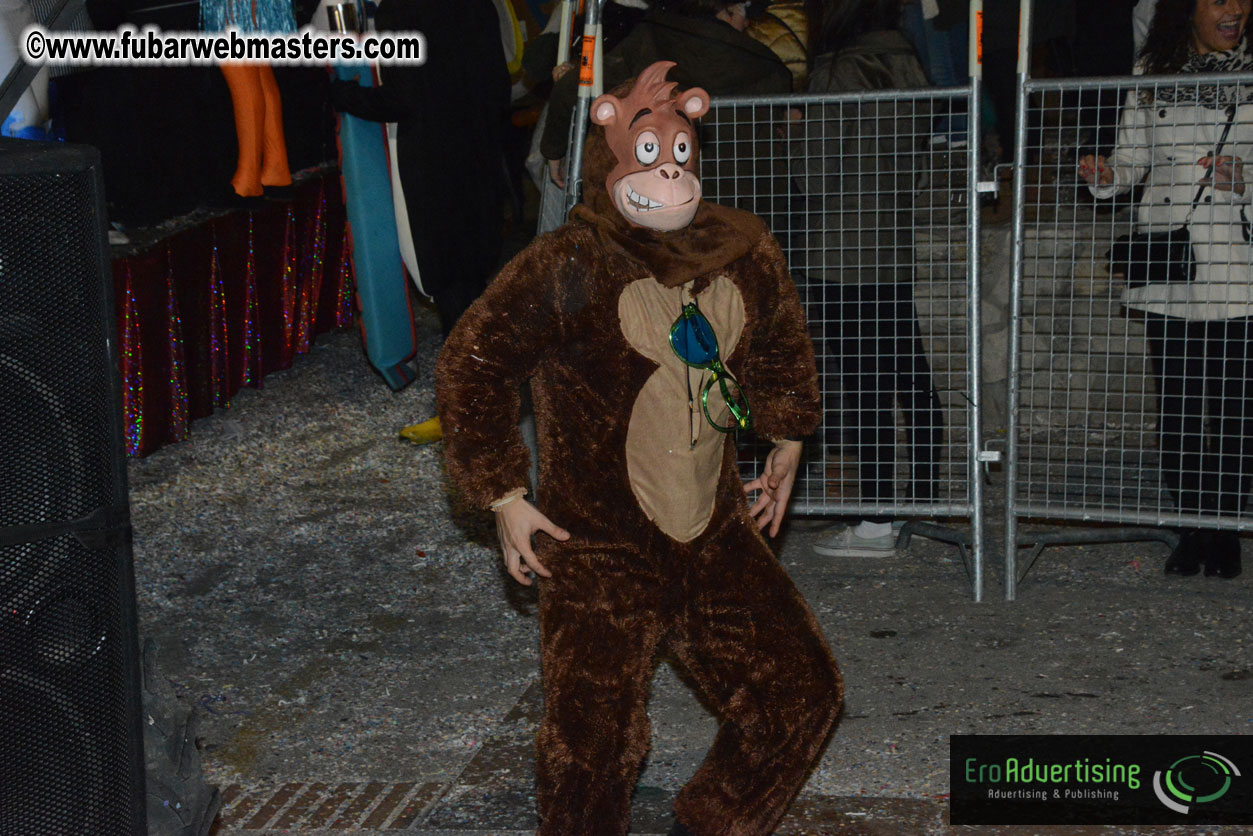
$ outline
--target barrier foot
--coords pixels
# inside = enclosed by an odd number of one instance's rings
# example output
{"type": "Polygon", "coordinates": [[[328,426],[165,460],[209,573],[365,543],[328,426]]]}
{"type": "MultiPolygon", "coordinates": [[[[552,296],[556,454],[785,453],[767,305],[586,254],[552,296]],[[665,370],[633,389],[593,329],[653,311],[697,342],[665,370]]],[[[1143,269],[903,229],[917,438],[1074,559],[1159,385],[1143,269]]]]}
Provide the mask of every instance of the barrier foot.
{"type": "Polygon", "coordinates": [[[947,542],[954,546],[960,555],[969,580],[974,584],[973,556],[973,533],[958,528],[917,520],[908,520],[901,529],[896,542],[896,549],[901,550],[908,548],[911,537],[915,535],[942,542],[947,542]]]}
{"type": "Polygon", "coordinates": [[[1172,529],[1156,527],[1119,527],[1101,530],[1073,530],[1054,532],[1037,532],[1019,533],[1015,539],[1018,548],[1031,546],[1031,551],[1021,571],[1017,575],[1017,581],[1021,582],[1026,576],[1045,547],[1052,545],[1069,545],[1130,542],[1157,540],[1163,543],[1171,550],[1178,544],[1179,534],[1172,529]]]}

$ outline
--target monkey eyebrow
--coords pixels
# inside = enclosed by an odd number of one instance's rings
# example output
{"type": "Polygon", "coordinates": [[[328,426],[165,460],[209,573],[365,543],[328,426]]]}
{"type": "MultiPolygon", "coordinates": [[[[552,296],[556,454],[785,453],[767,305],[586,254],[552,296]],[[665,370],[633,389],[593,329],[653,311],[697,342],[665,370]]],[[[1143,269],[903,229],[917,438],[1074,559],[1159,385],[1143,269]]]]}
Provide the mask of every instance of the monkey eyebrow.
{"type": "Polygon", "coordinates": [[[652,110],[649,108],[645,108],[637,112],[630,123],[628,129],[632,128],[637,121],[645,116],[652,114],[652,110]]]}
{"type": "Polygon", "coordinates": [[[689,125],[693,124],[690,118],[682,110],[676,109],[676,115],[684,119],[689,125]]]}

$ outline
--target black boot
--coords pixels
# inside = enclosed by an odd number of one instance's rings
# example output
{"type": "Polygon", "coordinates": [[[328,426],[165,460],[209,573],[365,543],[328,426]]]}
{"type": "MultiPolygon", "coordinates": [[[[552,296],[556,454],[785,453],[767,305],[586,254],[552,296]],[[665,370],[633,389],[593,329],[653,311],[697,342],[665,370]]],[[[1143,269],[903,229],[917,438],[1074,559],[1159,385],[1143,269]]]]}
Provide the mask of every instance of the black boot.
{"type": "Polygon", "coordinates": [[[1231,579],[1241,574],[1240,538],[1236,532],[1216,532],[1212,538],[1211,548],[1207,550],[1204,556],[1205,575],[1231,579]]]}
{"type": "Polygon", "coordinates": [[[1178,543],[1169,556],[1164,566],[1164,570],[1167,575],[1190,576],[1198,574],[1202,560],[1208,548],[1209,533],[1198,529],[1182,529],[1179,533],[1179,539],[1178,543]]]}

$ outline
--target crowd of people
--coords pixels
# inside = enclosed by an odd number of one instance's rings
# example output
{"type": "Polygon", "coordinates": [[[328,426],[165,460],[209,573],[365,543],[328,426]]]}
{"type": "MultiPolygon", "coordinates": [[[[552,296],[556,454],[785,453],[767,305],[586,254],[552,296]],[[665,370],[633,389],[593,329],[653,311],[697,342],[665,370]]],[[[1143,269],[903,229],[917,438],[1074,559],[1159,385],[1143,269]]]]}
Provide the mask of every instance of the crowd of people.
{"type": "MultiPolygon", "coordinates": [[[[921,155],[968,145],[969,114],[902,100],[891,105],[819,106],[793,112],[788,140],[802,148],[792,171],[781,172],[804,218],[751,205],[803,252],[822,254],[804,266],[807,313],[823,326],[814,339],[835,367],[824,427],[844,427],[842,438],[820,440],[854,451],[860,499],[889,507],[897,498],[897,432],[904,430],[904,499],[924,503],[937,496],[944,421],[914,306],[913,208],[921,155]]],[[[1187,284],[1150,283],[1127,290],[1126,308],[1145,315],[1159,401],[1162,482],[1185,514],[1241,511],[1253,477],[1253,406],[1244,392],[1253,373],[1248,337],[1249,237],[1242,161],[1248,153],[1251,89],[1204,85],[1153,88],[1111,116],[1108,98],[1078,102],[1085,145],[1078,172],[1101,200],[1145,183],[1136,222],[1143,232],[1188,225],[1198,274],[1187,284]],[[1199,175],[1212,184],[1205,194],[1189,194],[1199,175]]],[[[715,96],[866,92],[964,85],[969,57],[968,4],[960,0],[807,0],[800,2],[701,0],[608,0],[603,9],[603,87],[610,90],[661,59],[676,61],[670,80],[715,96]]],[[[369,118],[401,121],[402,142],[421,152],[405,152],[411,223],[424,271],[429,271],[445,333],[487,284],[501,246],[498,178],[466,178],[440,163],[455,147],[477,171],[489,171],[506,151],[502,70],[479,61],[460,67],[447,57],[425,67],[387,69],[381,90],[333,85],[334,106],[369,118]],[[430,128],[432,111],[449,114],[439,131],[430,128]],[[469,217],[451,206],[492,207],[469,217]],[[450,204],[440,197],[459,188],[464,199],[450,204]]],[[[1043,72],[1088,75],[1245,71],[1251,68],[1244,28],[1250,0],[1102,0],[1082,13],[1069,1],[1036,18],[1031,55],[1043,72]]],[[[559,63],[556,14],[524,56],[526,98],[545,104],[531,143],[535,186],[550,193],[564,186],[566,150],[578,85],[576,20],[570,61],[559,63]]],[[[1017,2],[985,3],[984,55],[989,104],[978,120],[994,153],[1012,155],[1017,2]]],[[[1166,566],[1169,573],[1232,576],[1240,572],[1239,538],[1232,533],[1187,527],[1166,566]]],[[[820,537],[813,548],[825,555],[866,557],[892,553],[902,520],[871,516],[820,537]]],[[[380,25],[482,34],[486,45],[493,17],[488,0],[465,3],[457,21],[431,21],[422,4],[383,0],[380,25]]],[[[425,422],[415,439],[440,438],[438,423],[425,422]]]]}
{"type": "MultiPolygon", "coordinates": [[[[1154,257],[1172,229],[1188,231],[1189,281],[1128,280],[1126,311],[1144,318],[1158,396],[1162,481],[1184,515],[1243,511],[1253,472],[1253,350],[1249,342],[1253,297],[1245,166],[1252,141],[1253,87],[1211,83],[1140,87],[1126,103],[1080,96],[1076,109],[1084,142],[1077,173],[1097,201],[1136,194],[1136,239],[1120,252],[1154,257]]],[[[844,427],[843,438],[822,440],[855,452],[860,499],[889,507],[898,498],[897,459],[908,465],[902,498],[925,503],[936,496],[944,423],[914,304],[913,210],[921,155],[968,145],[969,114],[901,99],[890,107],[821,105],[795,110],[786,140],[798,149],[792,170],[778,172],[800,212],[753,206],[796,251],[821,254],[797,265],[817,347],[835,364],[824,427],[844,427]]],[[[470,0],[454,3],[382,0],[375,19],[379,29],[422,30],[433,47],[423,67],[384,67],[379,88],[338,81],[328,88],[332,107],[359,117],[399,123],[399,166],[422,280],[447,333],[488,284],[501,261],[504,200],[520,171],[519,130],[509,128],[511,82],[499,46],[499,2],[470,0]]],[[[681,88],[701,87],[712,96],[869,92],[964,85],[969,61],[969,4],[963,0],[606,0],[603,11],[603,87],[610,90],[661,59],[678,62],[670,77],[681,88]]],[[[1053,74],[1102,75],[1247,72],[1253,69],[1245,27],[1252,0],[1095,0],[1080,9],[1074,0],[1058,0],[1032,26],[1034,69],[1053,74]]],[[[512,94],[515,118],[520,102],[544,112],[531,135],[534,185],[550,192],[564,185],[564,161],[577,88],[578,21],[569,62],[559,62],[557,14],[527,45],[512,94]]],[[[279,190],[288,183],[277,89],[264,68],[229,69],[241,149],[233,189],[242,197],[279,190]]],[[[986,0],[983,31],[987,106],[978,119],[985,143],[1007,160],[1012,154],[1017,0],[986,0]]],[[[1232,576],[1240,571],[1238,536],[1189,526],[1166,567],[1170,573],[1232,576]]],[[[901,520],[873,515],[821,537],[814,548],[830,556],[869,556],[891,553],[901,520]]],[[[204,4],[206,29],[241,24],[265,29],[256,4],[249,11],[225,0],[204,4]]],[[[411,437],[425,441],[441,437],[437,420],[411,437]]],[[[282,11],[286,28],[293,26],[286,0],[262,5],[282,11]]]]}
{"type": "MultiPolygon", "coordinates": [[[[1197,273],[1187,284],[1150,283],[1127,290],[1124,307],[1144,314],[1158,399],[1162,481],[1183,514],[1235,513],[1243,510],[1253,476],[1253,351],[1248,340],[1250,258],[1244,175],[1253,87],[1166,85],[1143,93],[1124,107],[1085,90],[1076,105],[1083,146],[1078,173],[1098,200],[1141,187],[1136,229],[1144,232],[1188,225],[1197,273]],[[1194,196],[1198,181],[1212,184],[1194,196]]],[[[889,109],[869,102],[858,110],[817,107],[794,113],[793,140],[805,146],[790,177],[799,202],[814,194],[802,225],[780,218],[775,234],[793,236],[804,252],[823,254],[805,266],[810,319],[824,324],[816,340],[838,367],[838,388],[824,425],[847,427],[842,441],[855,453],[860,499],[889,506],[896,498],[897,430],[904,429],[907,499],[924,502],[936,496],[943,418],[920,333],[913,298],[912,206],[920,153],[967,145],[968,114],[897,103],[889,109]]],[[[801,92],[850,93],[964,84],[968,57],[967,3],[956,0],[858,0],[763,4],[694,0],[661,0],[645,11],[633,2],[631,25],[619,26],[605,58],[606,86],[613,86],[659,58],[677,58],[679,86],[702,86],[717,95],[801,92]],[[782,22],[792,38],[762,36],[782,22]],[[803,47],[803,70],[796,70],[795,45],[803,47]]],[[[1037,70],[1052,74],[1111,75],[1250,71],[1247,0],[1102,0],[1091,10],[1066,3],[1037,18],[1031,54],[1037,70]]],[[[1013,153],[1014,70],[1017,3],[985,3],[985,67],[990,107],[981,116],[988,144],[1006,157],[1013,153]]],[[[1240,572],[1239,538],[1234,532],[1185,527],[1165,571],[1233,577],[1240,572]]],[[[831,556],[870,556],[892,553],[901,521],[876,515],[818,538],[814,549],[831,556]]],[[[557,70],[548,118],[538,146],[559,183],[576,78],[557,70]]]]}

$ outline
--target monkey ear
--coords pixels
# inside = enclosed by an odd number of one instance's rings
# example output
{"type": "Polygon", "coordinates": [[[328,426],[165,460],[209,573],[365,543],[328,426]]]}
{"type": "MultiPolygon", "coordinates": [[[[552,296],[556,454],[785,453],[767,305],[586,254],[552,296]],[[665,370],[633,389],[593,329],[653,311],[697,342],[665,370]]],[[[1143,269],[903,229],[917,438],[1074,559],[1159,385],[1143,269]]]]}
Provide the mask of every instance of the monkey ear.
{"type": "Polygon", "coordinates": [[[702,88],[694,87],[683,92],[679,97],[676,103],[676,108],[693,120],[697,119],[704,115],[710,109],[710,97],[702,88]]]}
{"type": "Polygon", "coordinates": [[[590,113],[591,121],[595,124],[603,126],[611,125],[617,121],[621,106],[620,99],[610,94],[603,94],[595,99],[591,106],[590,113]]]}

